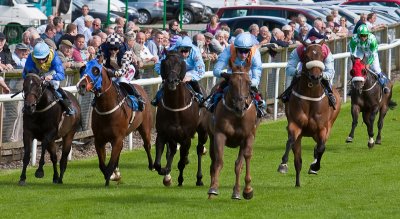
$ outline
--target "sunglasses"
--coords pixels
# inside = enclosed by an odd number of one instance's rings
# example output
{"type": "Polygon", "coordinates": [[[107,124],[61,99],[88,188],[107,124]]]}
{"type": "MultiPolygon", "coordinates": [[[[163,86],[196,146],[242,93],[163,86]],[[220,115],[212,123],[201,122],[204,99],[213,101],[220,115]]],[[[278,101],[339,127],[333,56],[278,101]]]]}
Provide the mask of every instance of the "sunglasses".
{"type": "Polygon", "coordinates": [[[250,51],[250,49],[243,48],[239,48],[237,49],[238,53],[244,54],[248,54],[250,51]]]}
{"type": "Polygon", "coordinates": [[[48,57],[47,55],[46,57],[41,59],[37,58],[36,60],[41,61],[45,61],[49,58],[48,57]]]}
{"type": "Polygon", "coordinates": [[[361,34],[358,36],[363,37],[368,37],[368,34],[361,34]]]}
{"type": "Polygon", "coordinates": [[[187,53],[191,51],[191,48],[182,48],[178,50],[182,53],[187,53]]]}
{"type": "Polygon", "coordinates": [[[113,48],[110,48],[110,50],[116,51],[120,49],[116,47],[113,48]]]}

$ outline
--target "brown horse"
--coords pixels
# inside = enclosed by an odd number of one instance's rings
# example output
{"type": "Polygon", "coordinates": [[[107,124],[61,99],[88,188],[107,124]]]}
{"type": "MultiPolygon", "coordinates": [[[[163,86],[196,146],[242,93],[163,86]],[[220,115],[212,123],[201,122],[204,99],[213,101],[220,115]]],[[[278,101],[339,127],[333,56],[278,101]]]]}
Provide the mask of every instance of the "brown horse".
{"type": "Polygon", "coordinates": [[[45,163],[44,158],[46,149],[49,153],[53,166],[53,183],[57,183],[62,184],[64,173],[67,167],[68,157],[70,151],[73,138],[81,122],[81,114],[80,107],[76,98],[71,93],[66,92],[71,102],[71,106],[76,112],[74,115],[68,116],[63,115],[63,107],[58,103],[58,99],[54,96],[54,92],[48,82],[44,82],[43,79],[36,74],[27,74],[23,84],[24,99],[23,120],[23,136],[24,148],[23,167],[19,183],[21,185],[25,185],[26,175],[26,169],[29,164],[33,138],[41,142],[42,148],[39,166],[35,173],[36,178],[42,178],[44,175],[43,166],[45,163]],[[60,175],[58,175],[57,166],[57,148],[55,141],[62,137],[62,155],[60,161],[60,175]]]}
{"type": "MultiPolygon", "coordinates": [[[[84,70],[84,75],[77,85],[78,92],[82,95],[86,92],[93,92],[95,95],[95,104],[92,113],[92,122],[91,124],[95,141],[95,146],[99,161],[99,167],[104,175],[106,181],[105,185],[108,186],[110,178],[118,166],[120,154],[123,147],[123,139],[134,130],[138,130],[144,142],[144,148],[147,154],[148,162],[148,168],[152,170],[151,143],[150,144],[151,136],[152,117],[150,109],[150,104],[146,93],[140,85],[134,85],[137,90],[146,101],[145,108],[142,112],[138,111],[133,111],[128,105],[129,100],[122,90],[108,75],[106,70],[99,64],[102,60],[93,60],[88,62],[84,70]],[[107,142],[111,143],[112,148],[111,155],[108,165],[105,164],[106,154],[106,150],[105,146],[107,142]]],[[[116,179],[117,181],[121,178],[117,173],[116,179]]]]}
{"type": "Polygon", "coordinates": [[[210,168],[211,182],[208,193],[210,198],[219,194],[219,180],[220,172],[223,166],[223,153],[225,145],[231,148],[235,148],[239,147],[238,157],[235,163],[235,170],[236,178],[231,199],[240,199],[240,174],[243,167],[243,160],[246,164],[245,187],[243,191],[243,197],[250,200],[253,196],[253,189],[251,186],[250,165],[250,161],[252,157],[254,140],[259,121],[257,117],[256,107],[252,100],[250,87],[251,83],[249,75],[250,66],[235,66],[230,62],[229,64],[232,70],[232,73],[228,81],[228,86],[226,92],[224,92],[222,100],[218,104],[213,114],[209,113],[204,121],[208,123],[208,130],[210,137],[210,150],[211,164],[210,168]]]}
{"type": "Polygon", "coordinates": [[[186,73],[186,63],[178,52],[171,51],[161,63],[161,76],[164,82],[163,92],[163,96],[157,108],[156,123],[157,136],[156,141],[156,157],[154,167],[160,175],[164,175],[164,185],[169,186],[171,183],[171,176],[170,176],[172,161],[177,149],[177,143],[181,144],[180,151],[180,160],[178,164],[179,174],[178,181],[178,185],[181,186],[183,182],[183,172],[185,167],[188,162],[188,155],[191,144],[191,140],[197,131],[198,135],[198,143],[197,148],[198,166],[196,186],[203,186],[202,178],[201,159],[204,149],[204,145],[207,141],[208,136],[205,127],[200,124],[200,119],[205,112],[205,109],[200,109],[199,103],[194,99],[194,95],[186,82],[182,81],[186,73]],[[168,148],[167,157],[167,163],[165,168],[161,168],[161,157],[166,143],[168,148]]]}
{"type": "Polygon", "coordinates": [[[368,135],[369,136],[368,147],[371,148],[376,144],[381,144],[381,132],[383,125],[384,118],[388,110],[393,108],[396,105],[395,102],[391,101],[393,84],[390,81],[388,85],[390,92],[385,95],[376,76],[371,71],[367,70],[364,62],[358,58],[352,58],[353,66],[350,72],[351,77],[352,75],[351,100],[352,128],[346,141],[348,143],[353,141],[354,135],[354,131],[358,123],[358,116],[360,112],[362,112],[363,120],[367,127],[368,135]],[[376,115],[379,111],[378,128],[378,134],[374,142],[374,136],[373,127],[376,115]]]}
{"type": "Polygon", "coordinates": [[[333,125],[340,111],[340,97],[336,89],[332,89],[336,100],[336,110],[329,106],[328,99],[321,84],[323,70],[320,68],[323,63],[323,55],[322,46],[324,42],[317,44],[305,44],[306,50],[304,53],[306,62],[303,65],[301,75],[298,82],[294,87],[289,100],[285,105],[285,112],[288,123],[287,129],[288,133],[288,139],[286,145],[286,151],[282,158],[282,162],[279,166],[278,171],[283,173],[287,173],[288,152],[293,149],[294,156],[294,161],[296,172],[296,186],[300,187],[300,172],[302,167],[301,148],[301,140],[303,136],[312,137],[316,143],[314,150],[314,162],[310,165],[309,174],[315,174],[319,171],[321,159],[325,149],[325,145],[329,137],[333,125]]]}

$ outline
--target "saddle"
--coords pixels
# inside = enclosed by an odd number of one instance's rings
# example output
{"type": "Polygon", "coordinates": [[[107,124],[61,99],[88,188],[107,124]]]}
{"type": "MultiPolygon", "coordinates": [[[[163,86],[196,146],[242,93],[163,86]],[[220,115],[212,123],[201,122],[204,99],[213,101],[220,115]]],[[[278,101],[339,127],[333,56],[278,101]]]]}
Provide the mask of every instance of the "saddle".
{"type": "Polygon", "coordinates": [[[133,85],[126,83],[119,83],[119,86],[122,93],[123,97],[128,97],[127,99],[127,103],[130,108],[135,111],[138,111],[139,107],[139,101],[135,95],[136,91],[135,89],[134,91],[133,85]]]}

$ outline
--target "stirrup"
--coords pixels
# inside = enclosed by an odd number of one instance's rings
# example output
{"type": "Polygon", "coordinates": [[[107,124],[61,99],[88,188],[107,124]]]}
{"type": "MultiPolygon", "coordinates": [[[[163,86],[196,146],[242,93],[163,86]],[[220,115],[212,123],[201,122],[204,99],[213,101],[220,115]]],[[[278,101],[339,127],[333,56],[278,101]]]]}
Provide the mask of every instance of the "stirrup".
{"type": "Polygon", "coordinates": [[[386,85],[383,89],[384,94],[386,94],[390,93],[390,90],[386,85]]]}
{"type": "Polygon", "coordinates": [[[336,99],[334,95],[332,94],[334,93],[328,93],[328,99],[329,105],[335,109],[336,109],[335,104],[336,106],[336,99]]]}
{"type": "Polygon", "coordinates": [[[155,98],[151,101],[151,105],[152,105],[156,107],[158,106],[158,102],[157,98],[155,98]]]}
{"type": "Polygon", "coordinates": [[[69,108],[65,110],[65,113],[68,117],[69,116],[75,115],[75,110],[69,107],[67,107],[69,108]]]}

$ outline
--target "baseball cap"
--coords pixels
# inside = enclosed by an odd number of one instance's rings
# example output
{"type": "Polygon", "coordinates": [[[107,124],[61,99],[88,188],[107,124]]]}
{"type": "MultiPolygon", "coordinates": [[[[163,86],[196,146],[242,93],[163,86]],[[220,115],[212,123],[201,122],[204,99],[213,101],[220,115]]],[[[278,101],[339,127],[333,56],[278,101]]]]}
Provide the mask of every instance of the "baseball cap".
{"type": "Polygon", "coordinates": [[[203,34],[205,35],[203,36],[210,38],[210,39],[214,38],[213,34],[209,32],[207,32],[203,34]]]}
{"type": "Polygon", "coordinates": [[[5,39],[6,38],[4,34],[1,32],[0,33],[0,39],[5,39]]]}
{"type": "Polygon", "coordinates": [[[60,44],[61,44],[71,47],[73,46],[71,42],[68,40],[62,40],[60,44]]]}
{"type": "Polygon", "coordinates": [[[22,43],[18,43],[15,48],[15,49],[22,50],[28,50],[29,48],[26,44],[22,43]]]}

